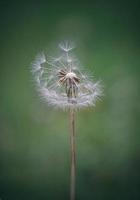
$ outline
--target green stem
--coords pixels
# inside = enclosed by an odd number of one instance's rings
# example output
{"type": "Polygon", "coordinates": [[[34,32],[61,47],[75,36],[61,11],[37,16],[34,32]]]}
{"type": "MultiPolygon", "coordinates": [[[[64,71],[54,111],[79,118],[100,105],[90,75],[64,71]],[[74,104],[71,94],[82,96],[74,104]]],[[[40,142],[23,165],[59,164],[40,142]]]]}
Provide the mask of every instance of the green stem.
{"type": "Polygon", "coordinates": [[[75,113],[74,109],[71,108],[69,112],[70,112],[70,140],[71,156],[71,167],[70,182],[70,200],[75,200],[75,186],[76,170],[76,155],[75,140],[75,113]]]}

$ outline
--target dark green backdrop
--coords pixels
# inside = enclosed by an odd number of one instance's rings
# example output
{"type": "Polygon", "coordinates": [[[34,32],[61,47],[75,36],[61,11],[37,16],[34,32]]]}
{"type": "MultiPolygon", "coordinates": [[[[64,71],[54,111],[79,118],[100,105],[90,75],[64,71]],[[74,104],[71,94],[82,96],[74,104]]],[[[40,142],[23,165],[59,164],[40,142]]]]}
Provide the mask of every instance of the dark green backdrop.
{"type": "Polygon", "coordinates": [[[139,90],[140,80],[139,74],[140,68],[140,22],[139,5],[138,1],[102,1],[84,2],[57,2],[53,3],[30,1],[26,2],[4,1],[0,1],[0,103],[0,200],[65,200],[69,199],[69,172],[70,168],[69,149],[68,117],[66,112],[50,108],[40,100],[36,91],[34,85],[30,71],[31,64],[36,54],[44,50],[53,56],[54,49],[61,40],[73,40],[77,45],[76,54],[86,69],[91,71],[96,79],[101,79],[104,86],[104,96],[100,102],[98,102],[95,108],[78,111],[76,116],[77,130],[76,136],[77,148],[77,185],[76,190],[77,200],[136,200],[140,199],[140,136],[139,128],[140,96],[139,90]]]}

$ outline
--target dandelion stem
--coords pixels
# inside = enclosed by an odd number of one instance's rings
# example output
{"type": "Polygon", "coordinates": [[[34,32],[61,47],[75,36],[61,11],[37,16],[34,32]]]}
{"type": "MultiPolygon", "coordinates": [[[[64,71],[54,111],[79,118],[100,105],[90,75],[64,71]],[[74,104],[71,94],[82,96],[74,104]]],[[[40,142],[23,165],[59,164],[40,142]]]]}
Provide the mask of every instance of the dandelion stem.
{"type": "Polygon", "coordinates": [[[71,156],[71,166],[70,181],[70,200],[75,200],[75,186],[76,170],[76,156],[75,141],[75,112],[73,108],[70,108],[70,112],[69,110],[70,114],[70,140],[71,156]]]}

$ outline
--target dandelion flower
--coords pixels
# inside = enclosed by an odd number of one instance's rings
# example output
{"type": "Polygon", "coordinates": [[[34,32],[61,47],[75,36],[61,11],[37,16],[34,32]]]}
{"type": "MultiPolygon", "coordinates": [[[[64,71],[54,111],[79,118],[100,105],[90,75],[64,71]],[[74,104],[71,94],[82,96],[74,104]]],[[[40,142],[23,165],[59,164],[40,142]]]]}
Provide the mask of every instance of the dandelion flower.
{"type": "Polygon", "coordinates": [[[57,107],[64,109],[68,109],[70,116],[70,135],[71,157],[71,164],[70,185],[70,200],[75,200],[75,181],[76,173],[75,138],[75,112],[77,108],[81,108],[90,106],[94,106],[97,100],[101,97],[102,93],[101,91],[100,82],[93,82],[81,69],[78,63],[78,60],[73,56],[72,51],[74,46],[67,42],[59,44],[59,46],[61,53],[59,57],[51,57],[47,56],[43,53],[37,56],[35,60],[32,65],[32,72],[35,78],[36,84],[41,97],[51,105],[57,107]]]}

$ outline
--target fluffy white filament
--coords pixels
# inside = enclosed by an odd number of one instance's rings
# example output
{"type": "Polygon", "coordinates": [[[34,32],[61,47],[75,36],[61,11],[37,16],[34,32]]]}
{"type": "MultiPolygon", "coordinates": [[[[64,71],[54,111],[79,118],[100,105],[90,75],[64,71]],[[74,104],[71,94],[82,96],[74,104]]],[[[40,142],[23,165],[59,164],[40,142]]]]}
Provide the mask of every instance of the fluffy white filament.
{"type": "Polygon", "coordinates": [[[60,57],[56,58],[50,57],[46,57],[43,53],[37,56],[35,60],[32,65],[32,72],[35,78],[36,83],[38,90],[41,95],[50,105],[65,109],[71,107],[76,109],[77,108],[81,108],[95,105],[96,101],[102,94],[101,88],[99,82],[94,82],[90,80],[89,79],[87,75],[83,74],[79,68],[78,64],[76,59],[72,57],[71,52],[72,51],[74,47],[72,46],[67,42],[68,43],[60,44],[59,46],[61,53],[60,57]],[[74,90],[75,94],[70,96],[74,90]],[[68,90],[69,92],[66,91],[68,90]]]}

